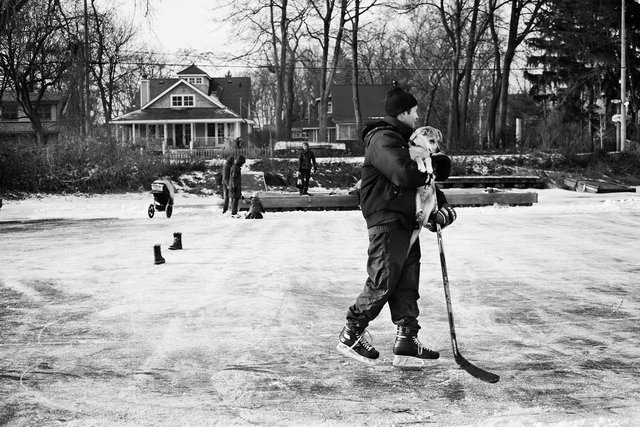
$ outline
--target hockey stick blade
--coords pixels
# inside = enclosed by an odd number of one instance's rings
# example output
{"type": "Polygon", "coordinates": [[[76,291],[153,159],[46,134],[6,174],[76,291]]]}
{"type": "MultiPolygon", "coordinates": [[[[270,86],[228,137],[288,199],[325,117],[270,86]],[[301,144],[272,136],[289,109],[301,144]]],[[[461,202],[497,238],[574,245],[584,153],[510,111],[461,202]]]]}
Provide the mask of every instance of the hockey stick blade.
{"type": "Polygon", "coordinates": [[[499,376],[495,374],[482,369],[474,365],[463,357],[459,352],[455,356],[455,360],[458,365],[468,373],[474,377],[480,380],[493,384],[498,382],[500,378],[499,376]]]}
{"type": "Polygon", "coordinates": [[[457,364],[469,374],[476,378],[489,383],[498,383],[500,376],[484,370],[472,364],[461,355],[458,349],[457,341],[454,323],[451,299],[449,288],[449,283],[443,244],[442,239],[441,227],[438,223],[437,228],[437,238],[442,271],[443,283],[449,323],[451,340],[454,357],[457,364]]]}

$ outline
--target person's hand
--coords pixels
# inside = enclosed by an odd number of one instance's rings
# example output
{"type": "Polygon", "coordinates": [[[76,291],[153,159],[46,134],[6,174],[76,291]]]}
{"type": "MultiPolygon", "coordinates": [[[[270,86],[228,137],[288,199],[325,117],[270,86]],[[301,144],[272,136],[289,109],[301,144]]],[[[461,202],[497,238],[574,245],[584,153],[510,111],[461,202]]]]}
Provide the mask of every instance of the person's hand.
{"type": "Polygon", "coordinates": [[[429,150],[423,147],[417,146],[410,146],[409,149],[409,154],[411,159],[414,160],[418,157],[424,158],[429,157],[430,153],[429,150]]]}
{"type": "Polygon", "coordinates": [[[457,214],[452,206],[446,203],[439,209],[431,214],[425,227],[432,232],[437,232],[437,226],[435,225],[440,225],[440,228],[443,229],[454,222],[457,218],[457,214]]]}

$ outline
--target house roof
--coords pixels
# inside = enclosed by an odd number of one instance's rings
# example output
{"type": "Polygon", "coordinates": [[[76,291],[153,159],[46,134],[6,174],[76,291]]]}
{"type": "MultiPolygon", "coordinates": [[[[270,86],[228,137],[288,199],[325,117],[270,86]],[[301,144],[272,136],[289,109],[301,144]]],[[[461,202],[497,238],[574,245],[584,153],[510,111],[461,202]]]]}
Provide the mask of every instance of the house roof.
{"type": "MultiPolygon", "coordinates": [[[[251,87],[251,79],[248,77],[226,77],[224,78],[210,78],[209,89],[206,95],[210,96],[215,95],[221,103],[242,117],[248,117],[250,109],[251,87]]],[[[169,89],[182,79],[177,78],[164,78],[160,79],[149,79],[149,90],[150,100],[154,99],[169,89]]],[[[138,91],[135,101],[135,108],[140,109],[140,95],[138,91]]]]}
{"type": "Polygon", "coordinates": [[[209,94],[215,94],[222,104],[223,104],[233,111],[237,113],[242,117],[249,117],[251,94],[251,79],[248,77],[224,77],[222,78],[212,78],[210,85],[209,94]]]}
{"type": "MultiPolygon", "coordinates": [[[[359,89],[360,107],[363,120],[367,120],[384,117],[386,115],[384,105],[387,90],[389,89],[389,85],[360,85],[359,89]]],[[[333,121],[336,123],[355,122],[355,116],[352,97],[352,85],[333,85],[331,95],[332,101],[333,121]]]]}
{"type": "Polygon", "coordinates": [[[151,108],[157,101],[165,96],[169,92],[176,87],[181,86],[181,85],[186,86],[191,90],[199,94],[208,100],[211,104],[216,106],[220,108],[226,108],[216,96],[211,96],[209,90],[205,90],[204,92],[199,88],[185,80],[181,79],[177,79],[173,85],[164,89],[165,90],[155,98],[151,99],[148,103],[144,105],[141,109],[146,109],[151,108]]]}
{"type": "MultiPolygon", "coordinates": [[[[41,99],[41,102],[58,102],[64,100],[66,95],[62,93],[58,92],[45,92],[41,99]]],[[[15,92],[5,91],[2,97],[1,102],[16,102],[17,100],[15,92]]],[[[30,99],[34,101],[37,97],[37,94],[33,93],[30,93],[30,99]]]]}
{"type": "Polygon", "coordinates": [[[175,73],[178,75],[204,75],[208,77],[209,77],[207,73],[198,67],[193,64],[192,65],[179,72],[175,73]]]}
{"type": "Polygon", "coordinates": [[[227,122],[235,120],[242,120],[238,116],[230,112],[226,109],[217,107],[211,108],[185,108],[181,109],[171,108],[157,108],[134,111],[113,119],[113,122],[125,123],[130,121],[135,122],[153,122],[155,123],[168,121],[175,122],[183,121],[194,122],[198,121],[203,122],[217,120],[222,120],[227,122]]]}

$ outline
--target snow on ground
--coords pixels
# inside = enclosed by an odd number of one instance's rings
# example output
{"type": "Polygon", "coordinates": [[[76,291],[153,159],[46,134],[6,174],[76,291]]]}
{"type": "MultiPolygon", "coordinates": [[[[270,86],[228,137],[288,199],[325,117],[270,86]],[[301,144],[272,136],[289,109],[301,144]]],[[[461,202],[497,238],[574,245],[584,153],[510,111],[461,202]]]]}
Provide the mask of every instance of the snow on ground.
{"type": "Polygon", "coordinates": [[[367,239],[360,211],[268,212],[263,220],[234,219],[220,214],[220,198],[177,194],[172,218],[159,211],[153,219],[146,217],[151,193],[93,196],[40,196],[18,201],[5,200],[0,215],[0,424],[15,425],[229,425],[402,425],[407,424],[525,426],[632,426],[640,416],[640,341],[639,253],[640,249],[640,195],[635,193],[590,194],[553,189],[537,190],[540,202],[530,207],[458,208],[458,221],[443,233],[460,352],[472,362],[501,376],[499,384],[481,383],[458,368],[453,361],[435,236],[425,231],[421,236],[421,337],[425,344],[441,352],[441,358],[422,372],[398,370],[391,366],[394,329],[386,310],[368,328],[381,355],[380,365],[371,369],[346,359],[334,350],[345,313],[364,283],[367,239]],[[168,251],[175,231],[183,232],[183,251],[168,251]],[[166,264],[154,265],[153,244],[160,244],[166,264]]]}

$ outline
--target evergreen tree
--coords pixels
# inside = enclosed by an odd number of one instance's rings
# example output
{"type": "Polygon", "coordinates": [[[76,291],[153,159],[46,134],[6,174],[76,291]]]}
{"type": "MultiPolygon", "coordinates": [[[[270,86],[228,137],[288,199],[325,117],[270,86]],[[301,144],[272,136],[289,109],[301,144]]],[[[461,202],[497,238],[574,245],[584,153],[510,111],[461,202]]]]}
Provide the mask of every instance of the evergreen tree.
{"type": "MultiPolygon", "coordinates": [[[[550,3],[542,17],[537,35],[527,42],[533,53],[528,58],[527,64],[530,69],[524,75],[532,84],[530,95],[535,99],[561,111],[564,122],[583,121],[593,117],[597,99],[603,97],[609,110],[613,111],[611,100],[620,98],[620,30],[621,2],[617,0],[558,0],[550,3]]],[[[631,110],[636,112],[640,90],[640,4],[634,0],[628,0],[626,5],[628,85],[631,110]]]]}

